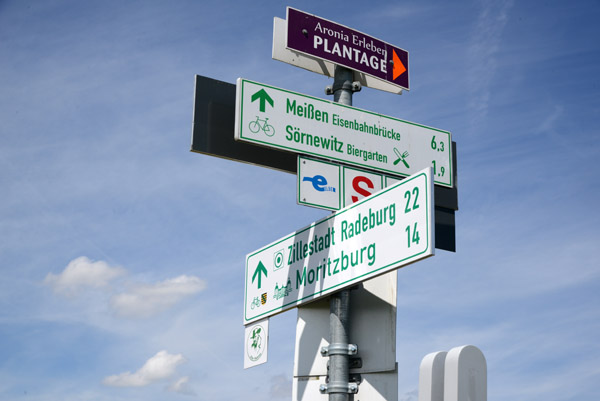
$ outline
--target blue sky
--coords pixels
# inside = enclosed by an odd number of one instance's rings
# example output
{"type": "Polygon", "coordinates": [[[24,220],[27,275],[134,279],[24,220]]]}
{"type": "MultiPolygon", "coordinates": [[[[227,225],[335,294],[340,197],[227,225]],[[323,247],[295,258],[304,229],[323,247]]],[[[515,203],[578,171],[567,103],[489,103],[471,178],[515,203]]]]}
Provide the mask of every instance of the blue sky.
{"type": "Polygon", "coordinates": [[[416,401],[419,362],[428,353],[470,343],[484,351],[488,366],[488,397],[492,400],[596,400],[600,368],[600,277],[597,155],[600,108],[598,1],[461,1],[345,2],[103,1],[0,1],[0,398],[4,400],[158,400],[169,399],[238,400],[253,394],[262,399],[290,399],[296,311],[289,311],[271,319],[269,363],[244,371],[242,310],[245,255],[328,214],[324,211],[296,205],[296,176],[189,152],[195,73],[234,84],[238,76],[322,98],[330,79],[271,59],[272,17],[284,18],[287,5],[333,20],[410,51],[411,91],[399,96],[366,88],[354,96],[354,106],[453,132],[458,152],[459,210],[456,215],[457,253],[438,251],[436,256],[398,271],[397,360],[399,364],[399,401],[416,401]]]}

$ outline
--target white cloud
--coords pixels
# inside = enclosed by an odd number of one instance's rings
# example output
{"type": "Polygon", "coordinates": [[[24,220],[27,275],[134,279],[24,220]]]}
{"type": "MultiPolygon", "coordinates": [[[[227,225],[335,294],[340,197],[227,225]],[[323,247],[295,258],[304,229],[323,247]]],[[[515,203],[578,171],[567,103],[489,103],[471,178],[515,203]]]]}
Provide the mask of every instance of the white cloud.
{"type": "Polygon", "coordinates": [[[106,377],[103,381],[104,385],[115,387],[142,387],[170,377],[174,375],[176,371],[176,367],[186,361],[182,354],[169,354],[166,350],[162,350],[146,361],[142,367],[134,373],[126,372],[116,375],[106,377]]]}
{"type": "Polygon", "coordinates": [[[491,96],[490,86],[497,68],[497,58],[504,29],[509,19],[509,13],[513,4],[513,0],[491,1],[487,0],[480,3],[483,7],[479,14],[468,50],[469,56],[469,69],[467,79],[470,96],[469,107],[475,115],[477,120],[487,113],[491,96]]]}
{"type": "Polygon", "coordinates": [[[190,387],[189,382],[189,378],[190,377],[186,376],[179,379],[170,385],[168,388],[169,391],[176,392],[181,394],[190,395],[196,395],[195,391],[190,387]]]}
{"type": "Polygon", "coordinates": [[[141,285],[135,288],[130,292],[116,295],[111,298],[111,306],[117,314],[124,317],[141,318],[149,317],[165,310],[171,307],[186,297],[202,291],[206,285],[204,281],[197,277],[182,275],[181,276],[163,281],[152,285],[141,285]]]}
{"type": "Polygon", "coordinates": [[[52,287],[55,292],[67,295],[72,295],[82,288],[86,287],[99,288],[107,286],[111,280],[124,274],[125,270],[119,267],[111,267],[106,262],[102,261],[93,262],[84,255],[71,261],[61,273],[57,275],[50,273],[46,276],[44,283],[52,287]]]}

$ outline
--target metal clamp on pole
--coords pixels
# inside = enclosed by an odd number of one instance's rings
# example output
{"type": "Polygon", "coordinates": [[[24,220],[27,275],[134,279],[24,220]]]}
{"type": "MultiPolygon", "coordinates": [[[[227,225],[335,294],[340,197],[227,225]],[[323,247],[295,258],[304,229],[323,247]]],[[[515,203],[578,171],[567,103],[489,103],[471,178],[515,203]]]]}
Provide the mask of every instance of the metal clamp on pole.
{"type": "Polygon", "coordinates": [[[358,346],[354,344],[334,343],[326,347],[322,347],[320,352],[323,357],[326,357],[332,355],[356,355],[358,351],[358,346]]]}
{"type": "Polygon", "coordinates": [[[347,81],[341,84],[337,83],[335,83],[332,85],[327,85],[325,88],[325,93],[328,95],[332,95],[338,90],[342,89],[347,91],[356,92],[361,91],[362,87],[361,83],[357,81],[350,83],[347,81]]]}
{"type": "Polygon", "coordinates": [[[358,383],[352,382],[331,382],[327,384],[321,384],[319,390],[323,394],[328,393],[326,394],[339,393],[354,394],[358,393],[358,383]]]}

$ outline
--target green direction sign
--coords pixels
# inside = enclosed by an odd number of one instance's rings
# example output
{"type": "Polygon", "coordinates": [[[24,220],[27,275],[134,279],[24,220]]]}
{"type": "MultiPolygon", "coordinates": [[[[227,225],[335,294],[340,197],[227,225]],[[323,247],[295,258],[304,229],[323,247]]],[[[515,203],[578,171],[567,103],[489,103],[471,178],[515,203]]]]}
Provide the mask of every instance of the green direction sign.
{"type": "Polygon", "coordinates": [[[237,82],[236,93],[235,138],[237,140],[296,153],[317,156],[395,175],[406,177],[428,167],[433,167],[434,183],[453,188],[452,141],[450,132],[424,126],[345,105],[239,78],[237,82]]]}
{"type": "Polygon", "coordinates": [[[432,168],[428,168],[404,180],[345,208],[333,214],[247,255],[245,270],[244,321],[245,325],[321,297],[333,292],[422,259],[434,255],[434,233],[432,168]]]}

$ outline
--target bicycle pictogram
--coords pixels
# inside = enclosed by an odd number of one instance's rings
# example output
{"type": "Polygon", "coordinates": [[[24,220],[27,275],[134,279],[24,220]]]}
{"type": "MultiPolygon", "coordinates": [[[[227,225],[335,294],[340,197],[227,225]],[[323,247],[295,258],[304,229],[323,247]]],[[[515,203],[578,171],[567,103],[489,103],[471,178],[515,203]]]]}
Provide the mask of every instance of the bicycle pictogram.
{"type": "Polygon", "coordinates": [[[269,124],[268,123],[268,118],[262,119],[261,119],[257,116],[255,121],[250,122],[249,124],[249,128],[251,132],[256,133],[260,131],[258,130],[262,130],[266,135],[270,137],[274,135],[275,134],[275,130],[273,126],[269,124]]]}

